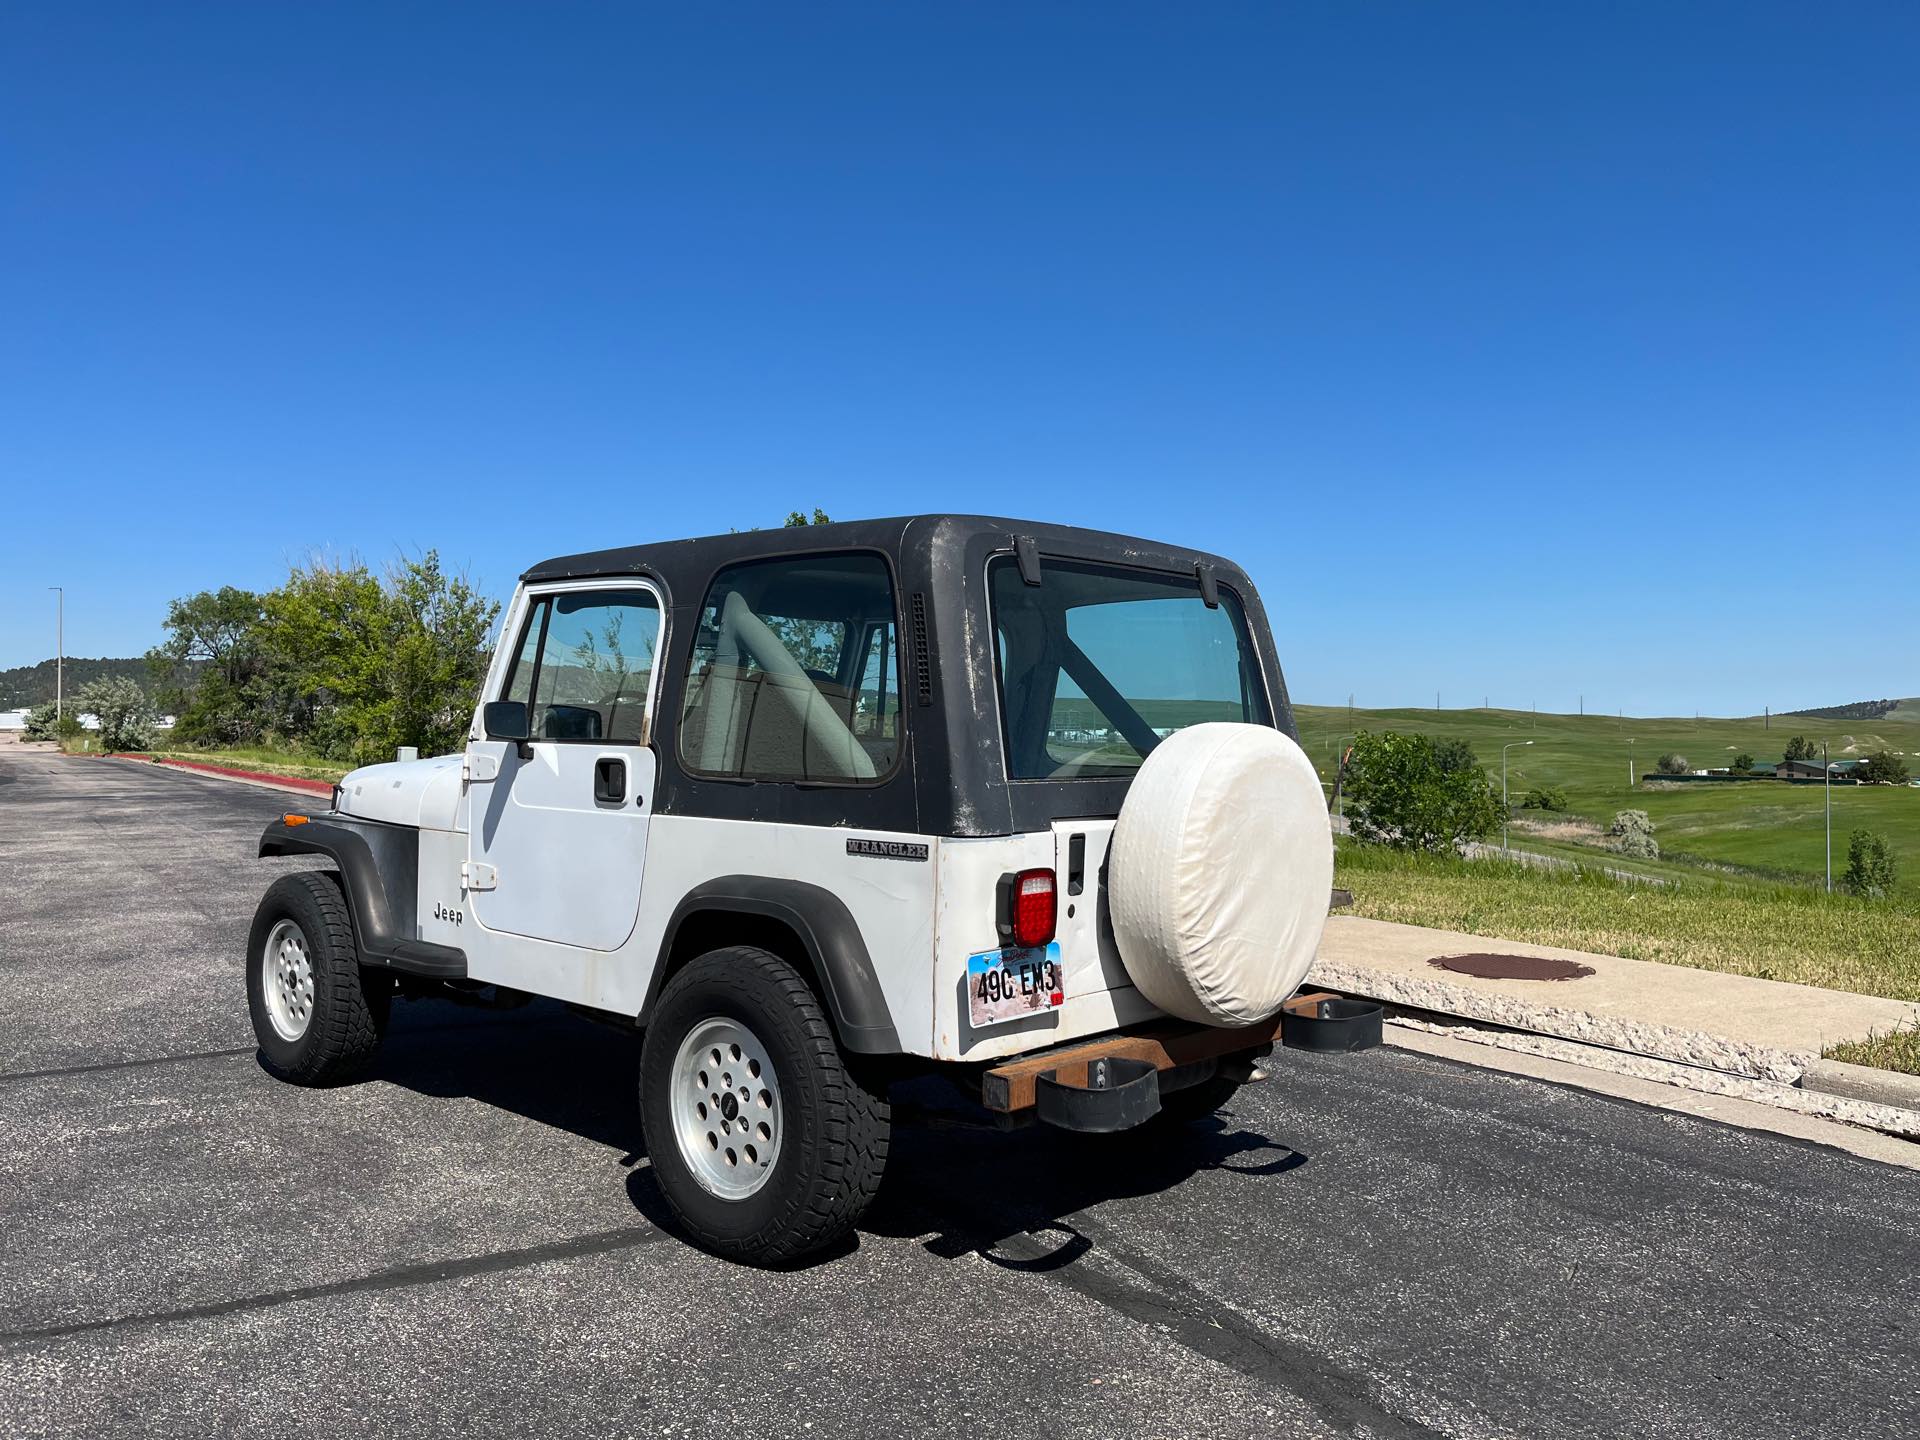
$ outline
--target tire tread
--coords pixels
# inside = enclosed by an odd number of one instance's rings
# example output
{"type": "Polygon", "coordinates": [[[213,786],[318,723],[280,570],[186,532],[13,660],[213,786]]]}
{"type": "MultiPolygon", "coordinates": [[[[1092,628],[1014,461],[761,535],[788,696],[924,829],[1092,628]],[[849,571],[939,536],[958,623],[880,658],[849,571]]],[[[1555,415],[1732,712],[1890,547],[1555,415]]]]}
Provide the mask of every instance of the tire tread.
{"type": "MultiPolygon", "coordinates": [[[[744,1237],[721,1233],[675,1204],[675,1212],[695,1242],[714,1252],[762,1265],[788,1263],[831,1244],[850,1230],[873,1201],[883,1177],[890,1146],[890,1107],[883,1088],[868,1083],[841,1053],[828,1018],[809,982],[783,958],[756,947],[736,946],[703,954],[671,979],[654,1013],[661,1014],[676,994],[697,985],[727,992],[794,1017],[804,1060],[818,1078],[822,1094],[817,1135],[811,1141],[819,1150],[815,1180],[760,1228],[744,1237]]],[[[675,1142],[669,1134],[649,1138],[649,1152],[656,1167],[675,1142]]],[[[677,1035],[661,1042],[677,1044],[677,1035]]]]}

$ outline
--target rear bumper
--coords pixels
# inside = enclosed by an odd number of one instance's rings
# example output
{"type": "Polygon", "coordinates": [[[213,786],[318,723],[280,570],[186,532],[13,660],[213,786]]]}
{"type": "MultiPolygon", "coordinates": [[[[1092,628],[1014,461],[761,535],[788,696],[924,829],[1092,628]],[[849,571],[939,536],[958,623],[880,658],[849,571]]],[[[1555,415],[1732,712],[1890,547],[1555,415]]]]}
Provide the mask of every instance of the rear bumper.
{"type": "Polygon", "coordinates": [[[1232,1066],[1250,1070],[1253,1062],[1271,1051],[1275,1043],[1321,1053],[1370,1048],[1380,1043],[1380,1007],[1316,992],[1294,997],[1275,1017],[1251,1026],[1227,1029],[1165,1021],[1127,1033],[1111,1034],[998,1064],[983,1073],[982,1102],[990,1112],[1016,1122],[1030,1118],[1075,1131],[1104,1132],[1128,1129],[1158,1113],[1163,1076],[1170,1091],[1232,1066]]]}

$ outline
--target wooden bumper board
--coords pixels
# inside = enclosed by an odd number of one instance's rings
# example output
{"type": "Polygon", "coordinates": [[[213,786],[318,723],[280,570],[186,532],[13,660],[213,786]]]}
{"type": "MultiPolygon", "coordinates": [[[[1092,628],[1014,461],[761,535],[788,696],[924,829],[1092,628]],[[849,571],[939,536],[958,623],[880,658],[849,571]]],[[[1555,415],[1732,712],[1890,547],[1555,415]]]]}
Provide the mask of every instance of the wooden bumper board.
{"type": "MultiPolygon", "coordinates": [[[[1118,1034],[1048,1052],[1023,1057],[989,1069],[983,1077],[982,1095],[985,1108],[996,1113],[1012,1113],[1034,1107],[1035,1083],[1038,1076],[1052,1070],[1061,1084],[1085,1088],[1089,1063],[1104,1056],[1145,1061],[1162,1070],[1238,1053],[1278,1041],[1282,1018],[1278,1015],[1248,1027],[1224,1028],[1168,1023],[1130,1034],[1118,1034]]],[[[1321,999],[1339,998],[1323,991],[1295,996],[1284,1005],[1282,1010],[1311,1014],[1321,999]]]]}

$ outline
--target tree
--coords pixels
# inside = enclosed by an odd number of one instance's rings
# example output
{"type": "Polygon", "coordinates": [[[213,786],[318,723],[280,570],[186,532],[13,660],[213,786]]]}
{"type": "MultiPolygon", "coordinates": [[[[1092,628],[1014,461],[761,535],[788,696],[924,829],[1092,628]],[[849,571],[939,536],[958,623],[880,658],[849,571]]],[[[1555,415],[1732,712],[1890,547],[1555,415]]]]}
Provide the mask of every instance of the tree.
{"type": "Polygon", "coordinates": [[[394,746],[413,745],[430,756],[460,749],[488,663],[487,641],[500,606],[476,593],[463,576],[445,574],[435,551],[430,550],[418,560],[403,560],[388,573],[394,639],[390,682],[394,699],[389,738],[394,746]]]}
{"type": "Polygon", "coordinates": [[[1376,734],[1363,732],[1355,737],[1347,767],[1348,818],[1351,831],[1358,838],[1407,850],[1452,851],[1466,841],[1486,836],[1501,823],[1501,803],[1493,784],[1481,768],[1443,771],[1436,748],[1428,737],[1387,732],[1376,734]]]}
{"type": "Polygon", "coordinates": [[[1876,899],[1884,898],[1893,888],[1896,877],[1895,861],[1886,839],[1878,833],[1867,830],[1855,830],[1850,834],[1847,865],[1842,880],[1842,888],[1849,893],[1863,898],[1876,899]]]}
{"type": "Polygon", "coordinates": [[[1796,735],[1790,739],[1786,746],[1783,759],[1788,762],[1801,761],[1811,761],[1819,756],[1820,748],[1806,736],[1796,735]]]}
{"type": "Polygon", "coordinates": [[[1623,854],[1640,858],[1657,858],[1659,854],[1658,842],[1654,837],[1654,825],[1646,811],[1634,809],[1617,812],[1607,832],[1617,850],[1623,854]]]}
{"type": "Polygon", "coordinates": [[[173,600],[164,624],[167,639],[147,652],[148,667],[158,686],[156,700],[176,713],[175,733],[183,739],[206,744],[237,744],[260,738],[260,712],[252,689],[261,672],[260,632],[262,617],[262,596],[229,586],[173,600]]]}
{"type": "Polygon", "coordinates": [[[191,663],[201,667],[175,730],[185,739],[214,744],[273,738],[292,742],[333,758],[359,762],[390,758],[399,745],[439,754],[459,748],[488,661],[487,642],[500,607],[476,592],[463,576],[447,573],[434,550],[414,559],[400,559],[382,578],[360,562],[336,563],[317,559],[292,571],[284,585],[262,595],[228,588],[184,598],[170,607],[167,642],[150,653],[150,662],[167,674],[191,663]]]}
{"type": "Polygon", "coordinates": [[[1688,774],[1690,766],[1684,756],[1674,752],[1668,752],[1661,755],[1656,762],[1656,769],[1659,774],[1671,776],[1688,774]]]}
{"type": "Polygon", "coordinates": [[[1903,759],[1887,751],[1883,750],[1865,758],[1857,777],[1864,783],[1905,785],[1912,779],[1909,770],[1903,759]]]}
{"type": "Polygon", "coordinates": [[[1743,774],[1751,772],[1755,768],[1756,762],[1755,757],[1749,753],[1742,752],[1733,759],[1729,766],[1730,772],[1734,774],[1743,774]]]}
{"type": "Polygon", "coordinates": [[[97,717],[102,750],[109,751],[140,751],[150,748],[153,736],[154,714],[151,702],[138,684],[123,677],[112,677],[93,682],[83,688],[75,699],[79,710],[97,717]]]}
{"type": "Polygon", "coordinates": [[[55,702],[49,701],[30,709],[26,712],[23,739],[30,741],[51,741],[58,738],[55,702]]]}
{"type": "Polygon", "coordinates": [[[800,528],[812,525],[823,525],[832,523],[826,512],[818,507],[814,507],[810,519],[803,511],[790,511],[784,523],[784,528],[800,528]]]}
{"type": "Polygon", "coordinates": [[[1445,737],[1434,742],[1435,760],[1443,774],[1478,769],[1479,762],[1471,744],[1461,737],[1445,737]]]}

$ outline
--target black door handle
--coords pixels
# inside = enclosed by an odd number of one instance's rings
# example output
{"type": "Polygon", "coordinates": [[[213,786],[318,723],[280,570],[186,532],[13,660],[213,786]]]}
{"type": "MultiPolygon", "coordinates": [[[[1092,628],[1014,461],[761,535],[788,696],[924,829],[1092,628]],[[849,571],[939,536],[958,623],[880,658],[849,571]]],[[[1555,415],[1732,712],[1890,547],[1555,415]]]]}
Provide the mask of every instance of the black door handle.
{"type": "Polygon", "coordinates": [[[597,760],[594,775],[594,799],[599,803],[624,804],[626,797],[626,767],[623,759],[608,757],[597,760]]]}

